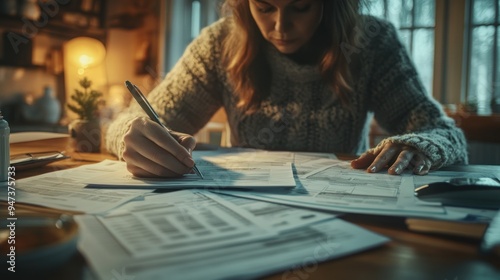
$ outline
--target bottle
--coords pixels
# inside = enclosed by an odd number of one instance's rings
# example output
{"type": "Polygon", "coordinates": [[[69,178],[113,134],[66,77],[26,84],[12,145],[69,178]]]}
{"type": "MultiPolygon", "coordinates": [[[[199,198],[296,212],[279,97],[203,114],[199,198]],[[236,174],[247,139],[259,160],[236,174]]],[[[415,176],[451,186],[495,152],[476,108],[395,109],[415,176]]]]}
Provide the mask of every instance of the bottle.
{"type": "Polygon", "coordinates": [[[10,129],[7,121],[3,117],[3,116],[0,110],[0,182],[4,182],[8,181],[8,174],[10,162],[10,150],[9,141],[10,129]]]}
{"type": "Polygon", "coordinates": [[[38,120],[44,123],[55,124],[59,121],[61,113],[61,106],[59,100],[55,97],[54,92],[51,87],[47,86],[44,89],[44,93],[42,97],[41,97],[35,101],[34,106],[40,114],[38,120]]]}

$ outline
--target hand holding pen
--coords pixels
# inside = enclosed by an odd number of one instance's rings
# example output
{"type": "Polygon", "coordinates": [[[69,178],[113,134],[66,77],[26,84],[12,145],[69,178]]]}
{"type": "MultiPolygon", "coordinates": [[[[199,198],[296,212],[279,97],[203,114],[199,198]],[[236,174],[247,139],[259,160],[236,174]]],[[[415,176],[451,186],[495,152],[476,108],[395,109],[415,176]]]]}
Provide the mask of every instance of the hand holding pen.
{"type": "Polygon", "coordinates": [[[194,148],[196,144],[195,139],[189,135],[173,131],[165,126],[160,120],[158,116],[139,89],[127,80],[126,85],[132,94],[141,107],[147,114],[150,119],[142,118],[138,118],[133,121],[129,130],[124,138],[125,144],[125,149],[123,153],[123,158],[127,163],[127,167],[130,172],[136,176],[143,177],[178,177],[193,170],[197,175],[203,178],[203,176],[196,166],[192,158],[190,153],[194,148]]]}

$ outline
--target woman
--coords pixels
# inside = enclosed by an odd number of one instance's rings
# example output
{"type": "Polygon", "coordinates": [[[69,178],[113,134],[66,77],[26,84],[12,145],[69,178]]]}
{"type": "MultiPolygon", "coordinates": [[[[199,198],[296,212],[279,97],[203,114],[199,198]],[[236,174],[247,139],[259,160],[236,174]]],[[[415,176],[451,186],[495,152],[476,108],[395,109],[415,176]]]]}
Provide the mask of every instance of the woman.
{"type": "Polygon", "coordinates": [[[189,45],[184,54],[162,83],[151,92],[148,98],[166,124],[176,131],[173,138],[158,125],[148,119],[135,103],[108,128],[107,149],[127,161],[128,170],[136,176],[153,176],[174,177],[190,172],[194,164],[190,154],[196,143],[191,136],[203,127],[220,107],[224,107],[231,130],[231,141],[233,146],[278,150],[308,151],[357,154],[365,152],[350,164],[354,168],[365,168],[369,172],[377,172],[387,167],[390,174],[399,174],[408,168],[416,174],[425,175],[430,170],[457,163],[467,163],[466,142],[463,134],[443,112],[439,105],[426,94],[414,67],[398,38],[395,29],[387,22],[371,17],[361,17],[357,12],[357,0],[225,0],[224,7],[229,15],[208,27],[189,45]],[[368,124],[372,114],[380,125],[392,135],[374,148],[367,151],[368,124]]]}

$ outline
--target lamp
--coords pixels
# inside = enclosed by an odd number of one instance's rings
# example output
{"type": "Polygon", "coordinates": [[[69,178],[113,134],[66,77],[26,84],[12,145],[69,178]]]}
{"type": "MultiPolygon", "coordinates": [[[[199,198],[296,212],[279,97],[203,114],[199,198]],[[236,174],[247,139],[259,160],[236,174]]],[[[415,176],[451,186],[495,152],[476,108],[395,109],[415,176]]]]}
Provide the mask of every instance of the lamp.
{"type": "Polygon", "coordinates": [[[79,67],[79,74],[84,74],[84,70],[89,67],[95,66],[103,62],[106,52],[104,45],[96,39],[87,37],[78,37],[68,41],[65,45],[65,51],[68,55],[68,59],[70,63],[79,67]]]}
{"type": "MultiPolygon", "coordinates": [[[[74,90],[79,87],[79,82],[83,77],[87,77],[92,83],[92,88],[96,89],[106,94],[106,74],[104,61],[106,54],[106,50],[102,42],[96,39],[87,37],[79,37],[72,39],[64,44],[64,58],[65,80],[66,100],[70,100],[70,96],[74,90]]],[[[68,117],[74,117],[73,113],[68,111],[68,117]]]]}

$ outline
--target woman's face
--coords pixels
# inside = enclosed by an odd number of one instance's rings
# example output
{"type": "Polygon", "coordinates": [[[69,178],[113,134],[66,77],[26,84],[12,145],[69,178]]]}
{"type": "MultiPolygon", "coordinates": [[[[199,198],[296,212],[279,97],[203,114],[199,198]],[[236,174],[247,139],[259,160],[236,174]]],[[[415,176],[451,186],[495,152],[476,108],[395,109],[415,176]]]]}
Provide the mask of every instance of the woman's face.
{"type": "Polygon", "coordinates": [[[310,41],[319,25],[322,19],[323,11],[323,0],[248,0],[252,16],[264,38],[272,44],[280,52],[286,54],[291,54],[296,52],[310,41]]]}

